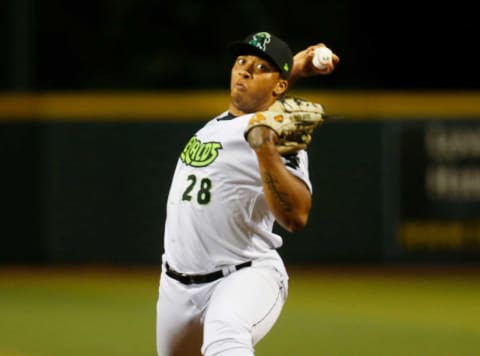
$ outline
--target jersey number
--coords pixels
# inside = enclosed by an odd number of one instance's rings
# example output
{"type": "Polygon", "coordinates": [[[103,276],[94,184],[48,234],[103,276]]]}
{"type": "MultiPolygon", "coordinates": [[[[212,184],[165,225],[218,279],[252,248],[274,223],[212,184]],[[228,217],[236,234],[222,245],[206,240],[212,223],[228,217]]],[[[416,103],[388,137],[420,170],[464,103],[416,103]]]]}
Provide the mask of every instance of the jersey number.
{"type": "MultiPolygon", "coordinates": [[[[196,193],[198,203],[204,205],[209,203],[211,199],[211,195],[210,191],[212,186],[211,180],[207,178],[202,178],[199,183],[199,188],[197,194],[196,193]]],[[[189,175],[187,179],[189,182],[182,196],[182,200],[191,201],[192,197],[192,192],[194,189],[197,182],[197,177],[194,175],[189,175]]]]}

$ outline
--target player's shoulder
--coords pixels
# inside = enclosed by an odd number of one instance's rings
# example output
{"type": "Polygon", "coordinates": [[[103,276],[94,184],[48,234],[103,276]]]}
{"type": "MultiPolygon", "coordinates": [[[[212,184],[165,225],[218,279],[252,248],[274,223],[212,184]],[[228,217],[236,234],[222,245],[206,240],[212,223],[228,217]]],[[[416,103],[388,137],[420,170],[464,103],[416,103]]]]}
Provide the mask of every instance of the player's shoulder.
{"type": "Polygon", "coordinates": [[[223,128],[232,127],[245,127],[249,120],[253,114],[246,114],[238,116],[232,114],[226,111],[216,116],[207,122],[204,126],[206,128],[214,126],[220,126],[223,128]]]}
{"type": "Polygon", "coordinates": [[[241,115],[235,115],[229,112],[230,111],[226,111],[218,115],[214,118],[215,121],[219,121],[242,120],[248,120],[253,114],[254,113],[250,113],[241,115]]]}
{"type": "Polygon", "coordinates": [[[252,114],[248,115],[237,116],[231,115],[227,110],[206,122],[197,132],[197,136],[202,137],[221,137],[224,139],[228,137],[234,137],[241,136],[243,140],[243,132],[247,125],[249,119],[252,114]]]}

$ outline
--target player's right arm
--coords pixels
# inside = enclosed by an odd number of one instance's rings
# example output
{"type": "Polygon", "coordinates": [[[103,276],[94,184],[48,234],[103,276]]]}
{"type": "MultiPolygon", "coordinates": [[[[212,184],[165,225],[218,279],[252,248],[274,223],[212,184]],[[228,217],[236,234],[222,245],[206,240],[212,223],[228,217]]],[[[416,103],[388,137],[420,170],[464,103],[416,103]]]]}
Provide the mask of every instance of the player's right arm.
{"type": "Polygon", "coordinates": [[[320,70],[313,66],[312,61],[314,54],[315,48],[322,46],[326,46],[322,43],[318,43],[318,44],[310,46],[303,50],[295,54],[294,59],[293,65],[289,81],[290,86],[299,79],[309,77],[320,75],[324,75],[331,74],[335,69],[340,60],[338,56],[333,52],[332,59],[332,63],[328,65],[325,69],[320,70]]]}
{"type": "Polygon", "coordinates": [[[254,150],[257,157],[264,193],[267,203],[273,214],[277,222],[288,231],[293,232],[303,228],[307,223],[311,205],[311,194],[305,183],[288,171],[275,145],[277,138],[276,133],[271,129],[264,127],[256,127],[250,131],[247,138],[250,145],[254,150]]]}

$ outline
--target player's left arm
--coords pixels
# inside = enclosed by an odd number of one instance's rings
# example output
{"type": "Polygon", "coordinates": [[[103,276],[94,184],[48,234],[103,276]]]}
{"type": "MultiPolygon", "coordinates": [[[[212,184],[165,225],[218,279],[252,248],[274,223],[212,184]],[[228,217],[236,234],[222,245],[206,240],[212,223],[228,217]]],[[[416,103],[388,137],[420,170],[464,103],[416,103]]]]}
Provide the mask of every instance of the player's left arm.
{"type": "Polygon", "coordinates": [[[293,232],[303,228],[307,223],[311,205],[311,194],[304,182],[288,171],[276,147],[277,135],[274,131],[266,127],[255,127],[248,134],[247,140],[256,153],[264,192],[267,202],[277,222],[288,231],[293,232]]]}
{"type": "Polygon", "coordinates": [[[289,81],[290,86],[299,79],[309,77],[320,75],[327,75],[333,72],[340,61],[340,59],[336,53],[332,53],[332,62],[327,65],[325,69],[318,69],[313,65],[312,60],[314,56],[315,49],[319,47],[326,47],[325,43],[319,43],[310,46],[294,55],[293,65],[289,81]]]}

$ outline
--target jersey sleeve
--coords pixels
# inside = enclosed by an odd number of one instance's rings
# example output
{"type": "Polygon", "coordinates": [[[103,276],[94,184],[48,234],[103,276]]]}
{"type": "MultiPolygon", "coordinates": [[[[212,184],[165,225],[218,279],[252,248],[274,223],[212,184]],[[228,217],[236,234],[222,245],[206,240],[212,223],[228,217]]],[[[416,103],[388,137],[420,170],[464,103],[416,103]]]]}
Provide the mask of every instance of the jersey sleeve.
{"type": "Polygon", "coordinates": [[[308,158],[308,154],[304,149],[295,153],[283,156],[281,156],[287,168],[292,174],[296,176],[304,182],[312,194],[313,190],[309,175],[308,158]]]}

